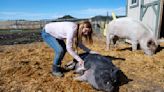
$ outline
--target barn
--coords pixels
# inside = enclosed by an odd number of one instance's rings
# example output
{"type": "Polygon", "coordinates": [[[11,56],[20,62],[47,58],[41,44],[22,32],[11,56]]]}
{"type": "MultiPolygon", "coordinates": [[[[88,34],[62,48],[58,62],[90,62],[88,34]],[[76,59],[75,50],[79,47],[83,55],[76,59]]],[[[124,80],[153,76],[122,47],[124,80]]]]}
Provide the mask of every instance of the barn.
{"type": "Polygon", "coordinates": [[[162,25],[164,20],[163,15],[163,10],[164,0],[127,0],[126,13],[127,17],[130,17],[141,21],[146,25],[151,28],[156,38],[163,38],[164,36],[164,30],[162,25]]]}

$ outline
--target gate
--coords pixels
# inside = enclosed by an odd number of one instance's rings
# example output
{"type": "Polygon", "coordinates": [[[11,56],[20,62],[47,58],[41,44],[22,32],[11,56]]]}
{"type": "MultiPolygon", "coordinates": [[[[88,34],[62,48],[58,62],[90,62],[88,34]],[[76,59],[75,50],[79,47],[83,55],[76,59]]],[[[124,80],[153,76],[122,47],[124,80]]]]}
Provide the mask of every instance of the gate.
{"type": "MultiPolygon", "coordinates": [[[[144,4],[144,1],[146,0],[141,0],[141,5],[140,16],[140,20],[143,21],[143,19],[146,13],[148,13],[148,8],[152,8],[154,12],[156,17],[155,16],[155,20],[156,24],[155,22],[155,28],[153,29],[155,37],[158,37],[158,30],[159,20],[160,16],[159,18],[160,14],[160,0],[154,1],[153,2],[144,4]]],[[[151,16],[151,15],[150,14],[150,16],[151,16]]]]}

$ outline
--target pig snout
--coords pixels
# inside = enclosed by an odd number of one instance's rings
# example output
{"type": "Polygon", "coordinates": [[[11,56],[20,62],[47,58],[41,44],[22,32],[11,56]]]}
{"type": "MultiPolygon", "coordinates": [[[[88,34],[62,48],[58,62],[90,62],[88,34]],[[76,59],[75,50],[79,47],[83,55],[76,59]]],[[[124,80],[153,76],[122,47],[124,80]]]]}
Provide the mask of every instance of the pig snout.
{"type": "Polygon", "coordinates": [[[148,40],[145,46],[144,43],[147,41],[144,41],[140,44],[142,49],[143,49],[145,54],[150,56],[154,54],[156,51],[158,47],[158,42],[157,44],[156,40],[151,40],[153,39],[149,40],[148,40]]]}
{"type": "Polygon", "coordinates": [[[145,53],[147,55],[151,56],[155,53],[150,50],[146,50],[145,53]]]}

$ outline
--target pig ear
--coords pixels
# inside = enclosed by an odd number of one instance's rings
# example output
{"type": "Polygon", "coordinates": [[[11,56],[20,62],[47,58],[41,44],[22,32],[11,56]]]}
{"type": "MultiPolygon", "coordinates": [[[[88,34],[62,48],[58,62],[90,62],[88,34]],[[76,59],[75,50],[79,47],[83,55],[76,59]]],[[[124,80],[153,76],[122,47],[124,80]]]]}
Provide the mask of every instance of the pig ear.
{"type": "Polygon", "coordinates": [[[152,39],[147,42],[147,47],[155,46],[155,43],[152,39]]]}

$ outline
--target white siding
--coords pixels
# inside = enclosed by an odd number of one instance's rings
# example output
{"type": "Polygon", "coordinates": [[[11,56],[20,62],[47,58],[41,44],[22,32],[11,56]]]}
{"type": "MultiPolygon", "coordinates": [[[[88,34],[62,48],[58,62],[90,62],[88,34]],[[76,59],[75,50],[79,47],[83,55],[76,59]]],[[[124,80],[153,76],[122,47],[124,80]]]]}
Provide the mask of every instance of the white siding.
{"type": "Polygon", "coordinates": [[[140,19],[140,5],[141,3],[140,4],[141,0],[139,0],[139,5],[137,7],[131,8],[130,9],[131,4],[131,0],[128,0],[128,6],[127,10],[128,8],[127,12],[127,16],[138,20],[140,19]]]}
{"type": "MultiPolygon", "coordinates": [[[[158,32],[158,30],[156,30],[156,19],[158,19],[155,13],[155,12],[152,7],[148,7],[148,8],[145,14],[142,19],[142,22],[147,26],[151,28],[155,36],[155,34],[158,34],[155,32],[158,32]]],[[[140,20],[140,16],[141,12],[140,13],[141,9],[141,0],[139,0],[139,3],[137,7],[131,8],[130,9],[131,1],[132,0],[128,0],[127,16],[135,19],[140,20]]],[[[154,2],[155,1],[159,1],[157,0],[144,0],[144,5],[150,3],[154,2]]],[[[157,10],[157,6],[156,4],[156,8],[157,10]]]]}
{"type": "MultiPolygon", "coordinates": [[[[155,34],[156,31],[156,21],[157,17],[155,13],[155,12],[152,7],[149,7],[146,12],[144,16],[142,21],[143,23],[148,25],[152,30],[155,35],[156,33],[155,34]]],[[[151,3],[149,2],[158,1],[156,0],[144,0],[144,4],[151,3]]],[[[157,9],[157,4],[156,7],[157,9]]]]}

